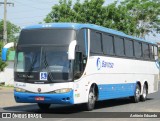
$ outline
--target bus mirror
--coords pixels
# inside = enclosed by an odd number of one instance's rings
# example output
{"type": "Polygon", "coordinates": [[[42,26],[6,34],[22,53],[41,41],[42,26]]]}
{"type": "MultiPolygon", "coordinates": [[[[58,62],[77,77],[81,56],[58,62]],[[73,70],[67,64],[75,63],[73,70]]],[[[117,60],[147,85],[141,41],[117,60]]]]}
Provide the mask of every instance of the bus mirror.
{"type": "Polygon", "coordinates": [[[68,59],[70,60],[74,60],[75,58],[75,48],[77,44],[76,40],[75,40],[71,42],[69,46],[68,53],[68,59]]]}

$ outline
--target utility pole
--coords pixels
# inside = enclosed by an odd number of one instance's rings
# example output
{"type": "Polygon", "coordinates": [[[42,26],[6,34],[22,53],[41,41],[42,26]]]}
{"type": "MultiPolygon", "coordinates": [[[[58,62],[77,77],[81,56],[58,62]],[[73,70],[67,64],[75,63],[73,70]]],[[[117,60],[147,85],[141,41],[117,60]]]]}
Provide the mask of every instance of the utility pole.
{"type": "Polygon", "coordinates": [[[14,3],[8,2],[6,1],[8,0],[4,0],[4,2],[0,2],[0,6],[2,3],[4,6],[4,18],[3,23],[4,21],[3,26],[3,34],[4,46],[7,42],[7,5],[11,5],[14,6],[14,3]]]}

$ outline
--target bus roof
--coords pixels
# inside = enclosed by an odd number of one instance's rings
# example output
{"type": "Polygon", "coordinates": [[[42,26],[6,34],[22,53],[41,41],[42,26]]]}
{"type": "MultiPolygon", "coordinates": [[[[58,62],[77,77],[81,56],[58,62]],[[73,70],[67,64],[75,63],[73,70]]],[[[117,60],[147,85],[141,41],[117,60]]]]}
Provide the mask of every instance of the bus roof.
{"type": "Polygon", "coordinates": [[[153,44],[158,44],[155,42],[146,40],[132,36],[126,34],[120,31],[115,30],[108,28],[107,28],[100,26],[92,24],[88,24],[76,23],[48,23],[44,24],[40,24],[24,27],[26,28],[22,28],[26,30],[26,29],[28,30],[35,29],[50,28],[63,28],[70,29],[68,28],[78,30],[83,28],[87,28],[96,30],[112,34],[117,35],[128,38],[141,41],[146,42],[153,44]]]}

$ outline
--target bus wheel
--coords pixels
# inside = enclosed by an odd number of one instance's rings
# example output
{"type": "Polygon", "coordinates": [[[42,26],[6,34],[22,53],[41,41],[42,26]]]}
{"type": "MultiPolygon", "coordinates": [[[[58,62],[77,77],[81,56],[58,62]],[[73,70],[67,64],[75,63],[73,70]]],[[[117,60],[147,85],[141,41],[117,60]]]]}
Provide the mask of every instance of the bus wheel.
{"type": "Polygon", "coordinates": [[[51,104],[48,104],[38,103],[38,107],[42,110],[46,110],[49,109],[49,108],[51,104]]]}
{"type": "Polygon", "coordinates": [[[140,92],[140,87],[137,83],[136,88],[134,93],[134,97],[133,95],[132,99],[134,103],[138,103],[140,100],[140,96],[141,90],[140,92]]]}
{"type": "Polygon", "coordinates": [[[147,98],[148,90],[146,84],[144,84],[143,88],[143,92],[141,96],[140,95],[140,100],[143,101],[145,101],[147,98]]]}
{"type": "Polygon", "coordinates": [[[88,101],[86,107],[88,111],[89,111],[93,110],[95,106],[96,98],[95,89],[93,85],[90,89],[88,97],[88,101]]]}

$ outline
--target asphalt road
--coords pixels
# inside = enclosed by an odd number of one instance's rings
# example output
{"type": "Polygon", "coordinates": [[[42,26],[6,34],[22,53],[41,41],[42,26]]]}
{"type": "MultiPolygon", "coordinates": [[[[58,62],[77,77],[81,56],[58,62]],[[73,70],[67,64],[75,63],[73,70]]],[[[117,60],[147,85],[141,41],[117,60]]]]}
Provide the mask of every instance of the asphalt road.
{"type": "MultiPolygon", "coordinates": [[[[134,103],[133,104],[129,98],[119,99],[109,100],[105,101],[101,101],[96,104],[96,106],[95,110],[87,112],[84,110],[83,105],[64,106],[62,105],[52,105],[50,109],[46,111],[41,111],[36,104],[21,104],[15,103],[13,95],[13,91],[1,91],[0,89],[0,112],[26,112],[31,113],[48,114],[53,117],[61,117],[55,120],[65,121],[70,119],[73,116],[72,115],[78,118],[82,118],[80,119],[76,119],[81,121],[84,116],[85,119],[82,120],[87,120],[88,120],[86,115],[94,115],[95,118],[97,114],[97,119],[94,118],[93,120],[92,118],[88,119],[91,121],[94,120],[105,120],[107,119],[98,119],[100,114],[101,115],[105,113],[109,115],[114,115],[116,120],[122,120],[118,118],[116,118],[116,116],[120,117],[121,114],[115,112],[133,112],[133,114],[140,112],[160,112],[160,83],[159,86],[159,91],[155,93],[151,94],[148,95],[148,99],[144,102],[134,103]],[[72,116],[71,117],[67,118],[68,115],[72,116]],[[86,114],[84,115],[82,115],[82,114],[86,114]],[[4,101],[5,103],[2,102],[4,101]]],[[[125,120],[127,120],[131,121],[133,119],[126,119],[125,117],[125,120]]],[[[137,118],[133,120],[139,120],[139,118],[137,118]]],[[[145,120],[151,120],[149,118],[145,120]]],[[[107,118],[109,119],[108,120],[113,120],[111,119],[107,118]]],[[[158,120],[160,119],[155,119],[158,120]]]]}

